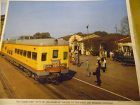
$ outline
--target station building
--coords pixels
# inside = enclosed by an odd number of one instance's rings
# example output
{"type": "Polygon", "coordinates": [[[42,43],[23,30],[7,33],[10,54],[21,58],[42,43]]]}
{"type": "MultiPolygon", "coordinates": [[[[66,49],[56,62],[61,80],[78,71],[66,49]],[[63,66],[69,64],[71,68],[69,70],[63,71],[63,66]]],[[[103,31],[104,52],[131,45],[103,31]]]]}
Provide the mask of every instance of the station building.
{"type": "Polygon", "coordinates": [[[79,35],[76,34],[72,35],[69,39],[69,44],[71,52],[74,52],[77,48],[79,50],[80,54],[90,55],[91,54],[90,51],[92,49],[86,49],[85,46],[85,41],[87,41],[94,38],[101,37],[99,36],[94,34],[90,34],[86,35],[87,34],[83,35],[79,35]]]}

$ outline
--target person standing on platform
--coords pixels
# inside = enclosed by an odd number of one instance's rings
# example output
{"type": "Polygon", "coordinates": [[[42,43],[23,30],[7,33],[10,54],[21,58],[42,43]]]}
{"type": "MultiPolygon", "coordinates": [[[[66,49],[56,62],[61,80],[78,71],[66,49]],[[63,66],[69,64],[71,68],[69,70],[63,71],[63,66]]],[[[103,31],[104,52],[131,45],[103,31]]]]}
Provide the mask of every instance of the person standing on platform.
{"type": "Polygon", "coordinates": [[[101,58],[100,56],[97,56],[97,62],[100,62],[101,58]]]}
{"type": "Polygon", "coordinates": [[[113,60],[113,56],[114,54],[111,50],[110,52],[110,60],[113,60]]]}
{"type": "Polygon", "coordinates": [[[107,58],[107,51],[104,51],[104,56],[106,60],[107,58]]]}
{"type": "Polygon", "coordinates": [[[106,70],[106,60],[107,59],[103,58],[101,60],[101,68],[103,71],[104,73],[106,70]]]}
{"type": "Polygon", "coordinates": [[[96,66],[96,71],[92,73],[94,74],[92,75],[96,75],[96,81],[94,82],[98,83],[95,85],[101,86],[101,82],[100,75],[101,77],[100,71],[101,65],[98,61],[96,64],[97,68],[96,66]]]}
{"type": "Polygon", "coordinates": [[[87,76],[90,77],[91,76],[90,65],[88,60],[86,60],[86,66],[87,76]]]}
{"type": "Polygon", "coordinates": [[[79,53],[77,48],[75,51],[75,64],[78,65],[79,63],[79,53]]]}

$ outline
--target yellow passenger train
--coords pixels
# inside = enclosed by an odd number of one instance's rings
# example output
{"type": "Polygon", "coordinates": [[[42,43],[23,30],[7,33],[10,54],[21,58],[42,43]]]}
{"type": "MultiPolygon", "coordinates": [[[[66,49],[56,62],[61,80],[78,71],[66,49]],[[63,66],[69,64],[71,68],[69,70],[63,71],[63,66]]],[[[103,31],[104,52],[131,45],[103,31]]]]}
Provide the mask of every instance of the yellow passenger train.
{"type": "Polygon", "coordinates": [[[69,49],[68,44],[66,41],[59,39],[55,39],[49,38],[51,39],[34,39],[10,41],[5,41],[2,46],[1,54],[5,56],[4,57],[14,64],[27,71],[28,74],[36,80],[47,79],[51,80],[52,79],[56,79],[56,77],[60,77],[61,74],[65,74],[68,73],[69,65],[68,60],[69,62],[69,49]]]}

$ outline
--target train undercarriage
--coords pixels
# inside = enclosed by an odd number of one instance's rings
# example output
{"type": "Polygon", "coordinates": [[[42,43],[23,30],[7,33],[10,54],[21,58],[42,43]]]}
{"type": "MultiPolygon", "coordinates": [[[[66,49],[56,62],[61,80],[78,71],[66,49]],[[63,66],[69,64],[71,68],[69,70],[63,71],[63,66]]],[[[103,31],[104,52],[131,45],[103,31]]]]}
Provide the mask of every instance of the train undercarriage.
{"type": "Polygon", "coordinates": [[[46,75],[38,75],[38,74],[34,72],[30,69],[22,64],[15,60],[10,57],[7,56],[3,54],[0,54],[4,58],[12,64],[18,68],[18,70],[22,71],[24,73],[29,77],[34,79],[34,80],[39,82],[42,83],[49,83],[58,84],[63,81],[64,78],[69,78],[69,73],[67,72],[68,73],[54,72],[50,72],[46,75]]]}

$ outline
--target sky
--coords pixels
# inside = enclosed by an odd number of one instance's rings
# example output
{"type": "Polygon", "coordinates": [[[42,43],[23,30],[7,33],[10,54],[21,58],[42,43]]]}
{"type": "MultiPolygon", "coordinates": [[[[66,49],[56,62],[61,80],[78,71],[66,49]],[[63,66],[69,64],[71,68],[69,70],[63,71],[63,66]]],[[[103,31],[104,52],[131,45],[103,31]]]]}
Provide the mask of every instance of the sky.
{"type": "Polygon", "coordinates": [[[9,4],[8,14],[4,36],[4,38],[14,38],[18,37],[22,35],[32,35],[37,32],[48,32],[52,35],[51,36],[56,38],[72,34],[79,32],[87,33],[87,31],[86,26],[89,25],[89,33],[91,33],[97,31],[105,31],[109,33],[111,33],[115,32],[115,25],[120,26],[120,23],[123,17],[127,16],[127,12],[125,0],[101,0],[99,1],[10,1],[9,4]]]}

